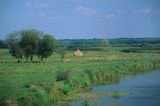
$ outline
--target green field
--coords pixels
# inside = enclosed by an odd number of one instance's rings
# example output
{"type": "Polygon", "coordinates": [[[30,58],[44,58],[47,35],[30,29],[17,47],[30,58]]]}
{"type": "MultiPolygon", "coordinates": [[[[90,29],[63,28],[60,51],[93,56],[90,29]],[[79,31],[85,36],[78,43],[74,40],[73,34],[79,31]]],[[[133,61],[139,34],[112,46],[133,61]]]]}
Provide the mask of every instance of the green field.
{"type": "Polygon", "coordinates": [[[63,62],[60,61],[60,56],[56,53],[46,59],[42,63],[36,62],[40,60],[36,57],[34,57],[34,63],[17,63],[17,60],[9,54],[7,49],[0,49],[0,105],[4,105],[8,104],[12,106],[20,105],[33,106],[45,106],[49,105],[57,104],[58,101],[64,100],[74,96],[80,89],[82,89],[93,86],[95,84],[101,82],[110,81],[118,79],[122,75],[127,74],[131,74],[143,71],[154,69],[160,67],[160,53],[156,52],[127,53],[121,52],[118,50],[110,48],[111,49],[106,49],[102,51],[83,51],[85,56],[81,57],[73,57],[73,51],[69,51],[68,50],[63,62]]]}

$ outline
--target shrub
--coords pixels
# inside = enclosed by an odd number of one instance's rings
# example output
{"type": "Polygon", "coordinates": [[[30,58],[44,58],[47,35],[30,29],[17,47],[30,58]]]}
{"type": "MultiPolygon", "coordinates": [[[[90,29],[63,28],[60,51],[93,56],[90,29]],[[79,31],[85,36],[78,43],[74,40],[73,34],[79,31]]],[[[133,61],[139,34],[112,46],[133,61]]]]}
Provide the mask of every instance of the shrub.
{"type": "Polygon", "coordinates": [[[60,82],[55,82],[52,89],[50,91],[48,95],[50,103],[55,104],[56,104],[58,100],[62,100],[64,95],[63,90],[62,91],[64,84],[62,81],[58,81],[60,82]]]}
{"type": "Polygon", "coordinates": [[[80,71],[78,72],[70,72],[68,75],[68,80],[67,80],[70,85],[76,88],[86,87],[90,85],[90,80],[88,74],[84,73],[84,71],[80,71]]]}
{"type": "Polygon", "coordinates": [[[123,95],[116,91],[114,92],[112,92],[112,97],[116,99],[118,99],[123,95]]]}
{"type": "Polygon", "coordinates": [[[63,88],[63,92],[66,96],[67,95],[71,93],[74,92],[73,86],[72,88],[69,84],[64,84],[63,88]]]}
{"type": "Polygon", "coordinates": [[[25,106],[49,106],[50,104],[48,99],[48,95],[42,88],[38,86],[32,85],[30,89],[31,90],[31,94],[29,94],[26,96],[19,99],[19,101],[20,105],[25,106]]]}
{"type": "Polygon", "coordinates": [[[55,75],[56,82],[57,81],[67,80],[68,74],[68,72],[63,70],[64,69],[57,71],[55,75]]]}

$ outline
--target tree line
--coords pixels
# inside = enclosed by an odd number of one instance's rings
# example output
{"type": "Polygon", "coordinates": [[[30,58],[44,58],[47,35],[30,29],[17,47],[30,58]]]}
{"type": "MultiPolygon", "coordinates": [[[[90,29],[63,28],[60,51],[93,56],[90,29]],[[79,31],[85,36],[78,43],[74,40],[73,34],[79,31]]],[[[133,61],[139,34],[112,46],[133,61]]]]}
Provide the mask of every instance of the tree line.
{"type": "Polygon", "coordinates": [[[89,39],[68,39],[56,40],[52,35],[44,33],[44,32],[33,29],[28,29],[30,30],[25,30],[15,31],[8,34],[6,40],[0,40],[0,48],[9,48],[10,54],[16,58],[17,58],[18,62],[22,62],[22,60],[26,59],[26,62],[31,61],[33,61],[33,57],[36,56],[38,56],[41,61],[50,56],[53,52],[57,52],[61,57],[61,59],[62,61],[65,56],[65,49],[68,50],[75,50],[78,48],[81,50],[98,50],[98,51],[102,49],[101,47],[116,46],[128,46],[141,47],[145,47],[159,49],[159,44],[160,38],[124,38],[104,39],[95,39],[97,38],[89,39]]]}
{"type": "Polygon", "coordinates": [[[39,57],[42,62],[44,60],[42,59],[49,57],[55,51],[60,54],[62,58],[61,61],[64,57],[64,53],[65,54],[64,50],[62,48],[55,50],[56,45],[58,44],[56,39],[51,35],[49,34],[44,34],[46,33],[33,29],[29,29],[31,30],[27,30],[15,31],[13,32],[8,34],[7,37],[6,41],[8,45],[9,49],[9,51],[13,57],[14,56],[17,59],[19,63],[22,62],[22,61],[24,57],[27,63],[30,60],[32,63],[34,55],[35,56],[38,56],[38,59],[39,57]]]}
{"type": "Polygon", "coordinates": [[[81,47],[83,48],[88,47],[86,48],[93,47],[106,47],[111,46],[115,47],[113,46],[118,47],[122,46],[129,47],[127,46],[132,47],[130,46],[139,47],[150,46],[155,47],[160,45],[160,38],[120,38],[104,39],[100,39],[95,38],[91,39],[62,39],[58,41],[60,42],[62,46],[67,47],[69,49],[73,49],[77,47],[81,47]]]}

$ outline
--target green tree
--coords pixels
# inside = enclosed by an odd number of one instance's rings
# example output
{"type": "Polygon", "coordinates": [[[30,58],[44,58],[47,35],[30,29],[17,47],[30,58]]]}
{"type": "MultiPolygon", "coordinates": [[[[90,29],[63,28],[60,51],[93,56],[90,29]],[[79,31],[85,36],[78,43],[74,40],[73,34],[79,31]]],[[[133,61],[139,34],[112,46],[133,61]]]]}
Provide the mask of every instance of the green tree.
{"type": "Polygon", "coordinates": [[[0,48],[7,48],[7,45],[5,41],[4,40],[0,40],[0,48]]]}
{"type": "Polygon", "coordinates": [[[19,44],[21,40],[21,36],[19,31],[15,31],[13,32],[8,34],[6,40],[5,41],[9,47],[13,44],[17,43],[18,44],[19,44]]]}
{"type": "Polygon", "coordinates": [[[61,60],[62,62],[64,58],[66,53],[64,48],[59,48],[55,51],[61,56],[61,60]]]}
{"type": "Polygon", "coordinates": [[[17,44],[12,44],[11,48],[10,46],[10,51],[8,51],[12,54],[11,55],[18,59],[18,63],[21,63],[22,61],[23,55],[23,51],[19,45],[17,44]]]}
{"type": "Polygon", "coordinates": [[[108,40],[106,39],[102,39],[100,42],[100,46],[105,47],[110,46],[110,44],[108,40]]]}
{"type": "Polygon", "coordinates": [[[25,59],[26,57],[26,61],[28,61],[29,56],[31,61],[33,60],[33,56],[36,55],[37,55],[39,46],[40,38],[40,37],[42,33],[36,30],[22,30],[20,33],[22,37],[21,40],[20,44],[21,48],[23,48],[25,59]]]}
{"type": "Polygon", "coordinates": [[[57,43],[57,42],[51,35],[45,34],[44,36],[43,32],[42,32],[35,30],[31,29],[33,30],[28,30],[16,31],[9,34],[8,35],[6,41],[10,49],[10,51],[11,55],[17,58],[19,63],[20,62],[21,62],[23,57],[27,58],[26,59],[27,62],[29,57],[32,62],[34,55],[40,56],[42,62],[44,57],[45,58],[46,58],[50,56],[53,52],[57,43]]]}
{"type": "Polygon", "coordinates": [[[7,35],[6,43],[8,44],[10,50],[8,51],[12,54],[11,55],[18,59],[19,64],[21,61],[22,63],[23,53],[23,52],[19,44],[20,44],[21,38],[20,33],[18,31],[14,31],[16,32],[13,32],[7,35]]]}
{"type": "Polygon", "coordinates": [[[51,54],[52,56],[52,52],[53,53],[56,41],[51,35],[47,34],[45,35],[44,35],[40,41],[39,46],[38,55],[40,58],[42,62],[44,60],[42,59],[49,57],[51,54]]]}

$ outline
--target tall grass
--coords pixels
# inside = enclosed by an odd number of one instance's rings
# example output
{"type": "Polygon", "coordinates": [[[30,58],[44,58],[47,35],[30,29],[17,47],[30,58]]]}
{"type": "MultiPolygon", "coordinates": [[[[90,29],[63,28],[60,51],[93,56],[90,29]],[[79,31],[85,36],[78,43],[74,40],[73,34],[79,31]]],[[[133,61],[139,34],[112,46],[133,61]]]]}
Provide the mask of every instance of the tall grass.
{"type": "Polygon", "coordinates": [[[139,60],[141,61],[125,60],[127,61],[122,60],[124,61],[115,61],[107,65],[107,68],[103,67],[96,67],[92,70],[72,71],[63,71],[65,70],[57,71],[57,72],[55,76],[55,79],[51,86],[46,89],[45,90],[46,87],[41,83],[38,85],[32,85],[28,88],[31,90],[31,93],[28,95],[24,97],[19,99],[19,104],[23,106],[49,106],[54,105],[58,103],[58,101],[62,101],[66,99],[68,95],[73,95],[78,92],[82,89],[89,87],[92,87],[94,84],[109,81],[116,81],[120,79],[122,75],[126,74],[127,73],[135,73],[153,69],[159,67],[160,61],[145,61],[139,60]]]}
{"type": "Polygon", "coordinates": [[[86,73],[82,71],[77,71],[79,72],[71,72],[68,74],[67,83],[74,87],[75,88],[84,88],[90,85],[91,84],[88,74],[86,74],[86,73]]]}
{"type": "MultiPolygon", "coordinates": [[[[95,84],[96,83],[104,81],[112,81],[119,80],[122,74],[123,75],[126,73],[134,73],[138,71],[139,72],[148,70],[153,69],[156,67],[158,67],[160,63],[159,62],[147,61],[121,61],[113,63],[112,64],[109,68],[105,69],[103,68],[99,68],[92,70],[86,70],[74,72],[67,72],[67,74],[65,74],[65,78],[60,79],[63,81],[55,82],[56,87],[55,85],[53,89],[50,93],[50,98],[52,102],[52,103],[56,103],[58,100],[62,100],[62,97],[64,97],[71,92],[76,91],[77,93],[79,89],[86,88],[91,86],[95,84]]],[[[59,74],[60,76],[63,74],[59,74]]]]}
{"type": "Polygon", "coordinates": [[[48,96],[45,90],[40,87],[33,85],[32,85],[30,89],[32,93],[26,96],[19,99],[19,104],[22,106],[50,106],[50,102],[49,101],[48,96]]]}
{"type": "Polygon", "coordinates": [[[89,52],[85,51],[87,52],[84,57],[74,57],[70,51],[66,56],[66,62],[59,62],[59,58],[58,55],[53,55],[43,63],[20,63],[22,64],[12,63],[15,60],[8,55],[4,54],[0,56],[0,94],[0,99],[7,98],[5,99],[17,100],[17,103],[21,106],[46,106],[55,105],[59,103],[59,101],[63,101],[70,96],[73,96],[82,89],[89,88],[93,86],[102,82],[111,82],[118,81],[122,75],[127,74],[132,74],[141,72],[158,68],[160,68],[160,55],[156,53],[123,53],[115,51],[114,52],[110,51],[109,52],[103,51],[95,51],[89,52]],[[5,61],[9,61],[13,61],[8,63],[2,63],[5,61]]]}

